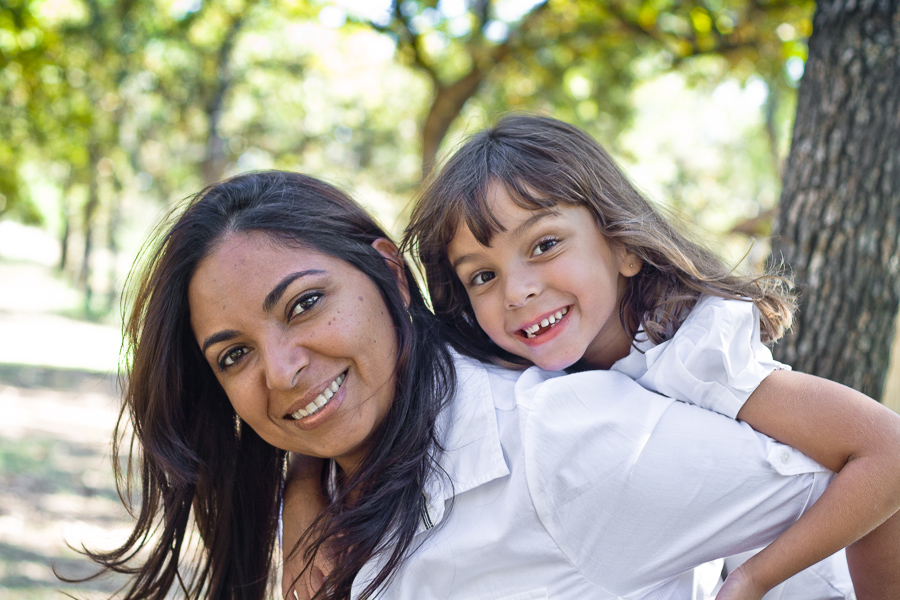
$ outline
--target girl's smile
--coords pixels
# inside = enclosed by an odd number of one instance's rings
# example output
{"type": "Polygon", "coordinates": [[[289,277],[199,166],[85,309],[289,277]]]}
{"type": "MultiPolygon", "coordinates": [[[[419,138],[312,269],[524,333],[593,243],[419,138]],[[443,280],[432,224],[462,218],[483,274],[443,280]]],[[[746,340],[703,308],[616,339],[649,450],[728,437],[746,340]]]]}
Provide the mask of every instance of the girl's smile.
{"type": "Polygon", "coordinates": [[[481,244],[465,223],[461,223],[447,247],[448,259],[465,287],[480,327],[502,348],[548,370],[561,370],[578,363],[595,368],[607,368],[628,352],[631,341],[619,319],[619,307],[627,279],[639,271],[641,262],[623,248],[609,243],[600,231],[591,212],[585,207],[558,204],[550,209],[533,210],[520,206],[510,198],[503,185],[493,184],[488,187],[487,202],[500,227],[487,246],[481,244]]]}
{"type": "Polygon", "coordinates": [[[202,351],[238,415],[264,439],[276,447],[312,456],[335,459],[347,471],[362,459],[367,440],[388,411],[394,391],[397,339],[384,333],[396,331],[380,292],[367,275],[341,260],[316,251],[279,244],[260,232],[227,235],[214,251],[202,261],[188,286],[192,329],[202,351]]]}
{"type": "MultiPolygon", "coordinates": [[[[519,330],[526,339],[531,340],[540,337],[543,342],[550,338],[544,337],[548,335],[551,329],[555,330],[563,320],[567,314],[570,307],[566,306],[541,318],[536,322],[519,330]]],[[[556,331],[557,335],[560,332],[556,331]]]]}

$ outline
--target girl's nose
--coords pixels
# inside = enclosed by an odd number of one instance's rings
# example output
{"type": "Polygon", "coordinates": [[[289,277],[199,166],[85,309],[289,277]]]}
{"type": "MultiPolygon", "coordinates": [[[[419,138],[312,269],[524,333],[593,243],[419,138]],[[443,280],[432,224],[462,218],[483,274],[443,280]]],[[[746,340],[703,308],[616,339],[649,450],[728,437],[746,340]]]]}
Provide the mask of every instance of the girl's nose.
{"type": "Polygon", "coordinates": [[[535,278],[509,277],[505,289],[505,298],[507,308],[517,308],[526,305],[530,300],[538,295],[540,291],[540,284],[535,278]]]}
{"type": "Polygon", "coordinates": [[[265,374],[267,387],[271,390],[291,390],[296,387],[302,370],[308,365],[309,359],[307,351],[301,345],[286,344],[274,344],[267,348],[265,354],[265,374]]]}

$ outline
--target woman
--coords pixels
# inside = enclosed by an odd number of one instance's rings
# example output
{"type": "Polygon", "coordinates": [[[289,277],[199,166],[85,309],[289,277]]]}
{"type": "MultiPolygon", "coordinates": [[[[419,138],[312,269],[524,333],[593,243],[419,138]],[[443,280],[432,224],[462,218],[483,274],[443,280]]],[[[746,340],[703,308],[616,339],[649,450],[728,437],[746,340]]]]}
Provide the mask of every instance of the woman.
{"type": "MultiPolygon", "coordinates": [[[[141,497],[134,531],[121,547],[111,552],[88,552],[97,563],[112,571],[134,573],[124,598],[157,598],[177,585],[190,598],[263,598],[269,586],[287,449],[335,457],[343,451],[349,462],[341,465],[325,537],[337,530],[349,546],[333,575],[335,593],[347,594],[356,571],[372,556],[377,544],[387,542],[397,549],[386,558],[389,568],[397,564],[416,529],[422,489],[408,482],[425,481],[434,467],[435,418],[453,389],[453,370],[448,350],[439,342],[423,300],[415,286],[398,286],[397,277],[413,280],[405,264],[385,261],[386,235],[363,210],[337,190],[314,179],[289,173],[263,173],[236,178],[201,192],[183,213],[176,208],[144,251],[144,271],[134,273],[133,310],[126,327],[130,371],[116,434],[118,440],[133,426],[130,469],[116,472],[123,498],[130,494],[132,471],[139,473],[141,497]],[[315,247],[325,259],[341,262],[342,270],[330,283],[344,283],[343,278],[365,273],[363,289],[349,299],[371,310],[353,324],[370,328],[354,341],[372,345],[359,349],[340,332],[354,333],[349,324],[337,319],[326,322],[325,345],[346,356],[330,356],[329,365],[343,367],[340,372],[328,373],[329,385],[342,375],[337,398],[343,398],[342,388],[361,390],[373,399],[360,409],[371,420],[334,433],[352,437],[357,428],[378,423],[364,446],[351,448],[323,445],[275,447],[258,435],[278,426],[261,413],[239,414],[229,402],[231,364],[242,361],[241,351],[233,351],[211,370],[206,355],[232,343],[228,332],[216,331],[198,344],[188,298],[201,298],[209,291],[195,285],[205,259],[229,238],[243,231],[262,231],[244,250],[249,260],[255,249],[315,247]],[[138,550],[148,553],[146,562],[136,570],[129,565],[138,550]],[[191,548],[189,534],[195,527],[203,543],[191,548]],[[193,560],[196,567],[186,573],[180,568],[193,560]],[[352,496],[347,490],[365,490],[352,496]]],[[[316,274],[304,274],[275,291],[268,310],[284,310],[285,293],[316,274]]],[[[315,294],[296,299],[298,315],[321,301],[315,294]]],[[[301,415],[308,402],[287,408],[301,415]]],[[[329,285],[317,278],[323,293],[329,285]]],[[[352,306],[338,309],[349,316],[352,306]]]]}
{"type": "Polygon", "coordinates": [[[132,370],[118,432],[133,425],[142,493],[136,527],[122,548],[90,555],[107,569],[135,573],[125,598],[161,598],[176,585],[190,598],[263,598],[270,582],[286,451],[327,459],[317,472],[329,504],[302,541],[310,561],[325,548],[337,559],[322,591],[335,598],[371,596],[376,590],[388,597],[584,597],[671,597],[708,588],[716,580],[693,568],[707,560],[763,545],[800,516],[831,478],[821,467],[739,424],[653,394],[612,373],[555,377],[533,370],[521,375],[452,355],[444,345],[409,271],[382,230],[356,205],[336,189],[302,175],[272,172],[238,177],[204,190],[164,232],[138,282],[128,334],[132,370]],[[146,552],[147,562],[134,570],[128,566],[136,551],[146,552]],[[730,475],[738,462],[752,475],[737,482],[730,475]],[[605,394],[603,411],[597,411],[597,392],[605,394]],[[192,546],[189,532],[195,527],[201,540],[192,546]]]}

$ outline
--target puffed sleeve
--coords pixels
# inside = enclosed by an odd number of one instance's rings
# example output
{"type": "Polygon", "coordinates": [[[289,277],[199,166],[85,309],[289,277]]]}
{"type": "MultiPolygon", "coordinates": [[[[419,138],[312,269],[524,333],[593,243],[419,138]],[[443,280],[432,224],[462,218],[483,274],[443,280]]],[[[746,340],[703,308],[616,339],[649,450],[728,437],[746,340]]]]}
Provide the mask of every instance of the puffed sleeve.
{"type": "Polygon", "coordinates": [[[515,391],[523,409],[521,420],[528,489],[541,522],[569,559],[595,584],[623,598],[638,597],[706,561],[766,545],[795,521],[822,492],[834,475],[804,455],[756,432],[744,423],[648,391],[620,373],[596,371],[541,381],[540,371],[533,369],[520,378],[515,391]]]}
{"type": "Polygon", "coordinates": [[[791,368],[774,360],[770,350],[760,341],[759,311],[753,302],[704,296],[695,306],[672,339],[655,346],[647,342],[632,350],[630,354],[613,365],[612,369],[624,373],[646,388],[660,393],[734,418],[749,396],[772,371],[791,368]]]}

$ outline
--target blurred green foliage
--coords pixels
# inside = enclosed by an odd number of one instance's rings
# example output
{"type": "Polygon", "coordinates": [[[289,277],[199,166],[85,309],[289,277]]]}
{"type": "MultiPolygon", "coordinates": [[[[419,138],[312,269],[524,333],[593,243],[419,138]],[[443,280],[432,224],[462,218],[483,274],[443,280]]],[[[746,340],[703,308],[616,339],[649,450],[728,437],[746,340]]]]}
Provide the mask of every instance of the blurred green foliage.
{"type": "Polygon", "coordinates": [[[693,183],[711,174],[723,190],[740,189],[751,206],[737,212],[746,219],[771,207],[792,116],[793,89],[802,70],[814,3],[806,0],[403,0],[0,0],[0,216],[44,224],[60,237],[60,268],[69,272],[85,292],[86,311],[108,309],[121,280],[123,247],[140,238],[161,207],[235,171],[269,167],[302,170],[336,181],[394,219],[438,157],[466,133],[508,110],[544,111],[584,127],[627,163],[640,164],[646,153],[620,133],[636,129],[636,88],[675,72],[689,89],[711,94],[725,83],[761,87],[765,99],[753,124],[739,126],[747,143],[727,142],[729,157],[714,167],[676,157],[674,171],[660,181],[656,196],[676,198],[675,207],[691,216],[705,214],[719,198],[693,183]],[[731,184],[734,174],[760,185],[731,184]]]}

